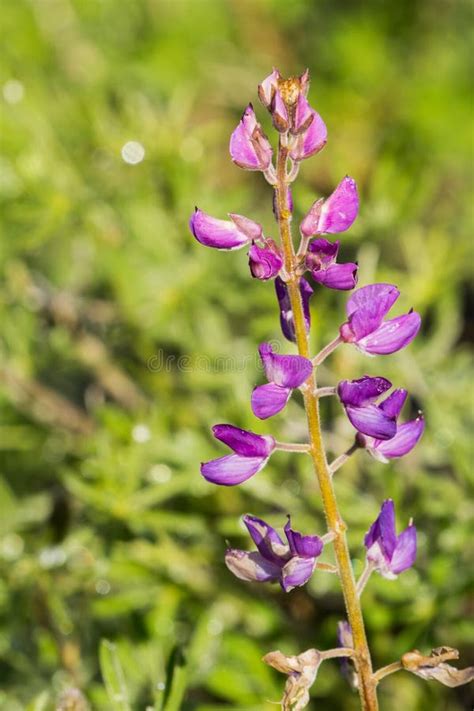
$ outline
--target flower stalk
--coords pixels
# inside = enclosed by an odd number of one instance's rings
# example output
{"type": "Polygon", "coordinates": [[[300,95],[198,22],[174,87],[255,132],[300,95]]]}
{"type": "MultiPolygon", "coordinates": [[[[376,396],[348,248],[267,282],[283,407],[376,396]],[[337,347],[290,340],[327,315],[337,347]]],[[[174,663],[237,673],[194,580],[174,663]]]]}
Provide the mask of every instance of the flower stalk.
{"type": "MultiPolygon", "coordinates": [[[[314,394],[317,387],[316,368],[307,381],[308,386],[303,393],[310,443],[310,451],[322,498],[328,529],[335,532],[333,543],[342,590],[348,618],[352,631],[354,647],[354,661],[358,678],[358,686],[362,707],[366,711],[377,711],[378,705],[375,682],[373,677],[371,657],[367,641],[363,617],[358,595],[345,532],[346,526],[340,514],[323,444],[317,396],[314,394]]],[[[288,275],[287,287],[292,309],[297,347],[300,356],[310,359],[310,353],[299,283],[300,278],[295,271],[296,259],[291,231],[291,219],[292,215],[288,201],[288,178],[287,171],[288,149],[280,139],[277,158],[275,191],[277,207],[277,217],[283,252],[285,269],[288,275]]],[[[338,337],[313,359],[313,363],[316,367],[338,346],[342,339],[338,337]]]]}
{"type": "Polygon", "coordinates": [[[341,337],[339,335],[328,344],[314,357],[312,361],[314,366],[317,367],[322,364],[325,359],[343,342],[341,337]]]}
{"type": "Polygon", "coordinates": [[[414,309],[390,319],[389,312],[401,294],[395,284],[371,283],[355,290],[346,302],[346,320],[339,328],[339,334],[311,359],[309,344],[311,320],[310,300],[316,285],[345,292],[355,289],[358,277],[358,263],[339,261],[340,240],[330,241],[324,236],[344,232],[352,225],[360,208],[356,180],[346,175],[328,198],[316,198],[300,225],[301,243],[296,254],[291,227],[293,208],[291,185],[297,174],[300,162],[321,150],[327,141],[327,128],[318,113],[308,105],[309,72],[284,80],[276,68],[259,86],[259,98],[271,114],[273,125],[279,135],[275,166],[273,149],[249,103],[230,139],[231,159],[241,168],[261,171],[274,190],[273,211],[278,224],[280,244],[264,234],[261,224],[236,213],[228,213],[229,220],[218,219],[197,208],[191,217],[190,228],[196,240],[206,247],[222,250],[247,249],[251,277],[264,281],[273,280],[283,336],[298,347],[298,355],[279,354],[268,342],[259,344],[259,353],[267,383],[254,386],[250,403],[254,416],[263,421],[283,411],[296,388],[302,392],[310,442],[306,443],[277,442],[271,434],[261,434],[229,424],[215,424],[211,433],[232,452],[201,464],[201,475],[209,482],[223,487],[242,484],[262,470],[276,450],[310,455],[321,494],[328,532],[321,536],[304,534],[293,527],[289,513],[282,535],[264,520],[247,513],[242,519],[257,550],[226,549],[225,564],[237,578],[250,583],[279,583],[285,594],[306,584],[317,570],[339,575],[347,616],[337,627],[338,649],[322,652],[313,648],[290,658],[278,650],[267,654],[263,661],[288,676],[281,702],[281,711],[299,711],[307,706],[320,664],[325,658],[342,657],[341,672],[352,687],[358,689],[363,711],[378,711],[376,687],[381,678],[402,668],[425,679],[434,679],[453,688],[474,678],[474,667],[459,670],[446,662],[460,656],[456,649],[445,647],[432,650],[430,657],[414,649],[398,661],[373,673],[360,599],[373,571],[390,581],[416,563],[417,533],[413,520],[397,535],[394,500],[386,499],[364,538],[366,565],[356,584],[346,536],[346,526],[339,511],[332,476],[361,447],[382,464],[410,453],[421,437],[425,426],[422,412],[414,420],[398,422],[409,392],[399,387],[387,395],[393,384],[384,377],[369,375],[318,388],[316,370],[341,343],[350,344],[366,355],[390,355],[408,346],[418,333],[422,319],[414,309]],[[335,394],[356,434],[353,445],[328,465],[321,429],[319,398],[335,394]],[[336,565],[318,561],[327,544],[334,546],[336,565]]]}
{"type": "Polygon", "coordinates": [[[362,573],[359,579],[358,579],[356,587],[358,596],[360,598],[365,587],[371,575],[374,570],[374,564],[370,561],[366,561],[366,564],[362,573]]]}
{"type": "Polygon", "coordinates": [[[306,444],[294,443],[288,443],[275,441],[275,449],[282,451],[302,453],[309,453],[310,449],[310,445],[306,444]]]}
{"type": "Polygon", "coordinates": [[[349,449],[334,460],[333,460],[329,466],[329,469],[331,476],[341,467],[345,464],[347,460],[351,457],[353,453],[359,449],[359,445],[357,440],[349,449]]]}

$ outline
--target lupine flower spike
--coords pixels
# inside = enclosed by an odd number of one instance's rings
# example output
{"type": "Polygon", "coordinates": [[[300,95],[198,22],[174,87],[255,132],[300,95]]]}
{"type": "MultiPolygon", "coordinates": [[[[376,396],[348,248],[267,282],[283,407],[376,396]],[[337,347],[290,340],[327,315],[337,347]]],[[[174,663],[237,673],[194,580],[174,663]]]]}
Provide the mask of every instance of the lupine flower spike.
{"type": "MultiPolygon", "coordinates": [[[[287,340],[298,345],[298,354],[278,354],[269,343],[262,343],[258,349],[268,383],[255,386],[251,398],[252,412],[262,420],[283,411],[294,389],[301,388],[309,429],[308,444],[278,443],[271,434],[262,435],[227,424],[213,426],[213,435],[227,445],[233,453],[202,464],[201,472],[206,481],[226,487],[243,483],[262,469],[275,449],[306,453],[312,460],[322,496],[328,531],[324,536],[305,536],[292,528],[289,517],[282,537],[266,521],[247,514],[243,520],[257,549],[253,551],[228,548],[224,561],[232,573],[244,581],[278,582],[285,593],[308,582],[315,569],[338,572],[346,602],[347,620],[338,625],[339,646],[329,650],[310,649],[293,656],[277,651],[268,653],[263,660],[288,676],[281,704],[282,711],[302,711],[310,701],[310,689],[324,660],[336,657],[344,659],[344,671],[361,698],[362,709],[377,711],[377,685],[386,675],[402,669],[454,687],[474,677],[473,669],[458,670],[445,662],[456,657],[457,651],[444,646],[426,656],[415,650],[402,656],[401,660],[374,672],[364,629],[360,596],[375,569],[385,578],[393,579],[413,565],[416,557],[416,529],[412,522],[397,536],[394,502],[387,498],[364,539],[367,563],[358,581],[354,582],[345,529],[342,525],[331,476],[342,467],[350,455],[362,446],[381,463],[409,453],[425,430],[423,416],[399,425],[398,419],[408,393],[403,387],[391,391],[392,383],[380,375],[342,381],[336,386],[317,387],[314,372],[341,342],[351,344],[369,356],[393,354],[411,343],[419,331],[421,319],[415,310],[393,318],[386,318],[400,293],[395,285],[384,283],[369,284],[355,290],[346,304],[347,317],[337,336],[315,356],[310,355],[311,333],[310,300],[314,291],[322,286],[337,290],[352,290],[357,286],[358,266],[355,262],[338,262],[342,241],[327,239],[327,235],[339,235],[351,227],[360,211],[356,181],[347,175],[327,199],[317,197],[300,224],[301,243],[296,251],[291,232],[293,207],[291,186],[297,175],[300,162],[321,150],[328,139],[325,123],[309,102],[309,72],[285,80],[276,68],[258,86],[258,96],[270,114],[279,145],[275,153],[259,122],[252,105],[248,105],[230,139],[230,158],[242,169],[260,171],[274,189],[272,204],[281,244],[264,235],[260,223],[233,212],[225,219],[218,219],[197,208],[190,220],[191,233],[203,245],[221,250],[247,249],[251,276],[263,281],[274,279],[282,333],[287,340]],[[336,394],[356,432],[355,443],[328,466],[318,412],[318,398],[336,394]],[[317,561],[325,544],[333,542],[337,566],[317,561]]],[[[285,491],[272,506],[282,506],[285,491]]]]}

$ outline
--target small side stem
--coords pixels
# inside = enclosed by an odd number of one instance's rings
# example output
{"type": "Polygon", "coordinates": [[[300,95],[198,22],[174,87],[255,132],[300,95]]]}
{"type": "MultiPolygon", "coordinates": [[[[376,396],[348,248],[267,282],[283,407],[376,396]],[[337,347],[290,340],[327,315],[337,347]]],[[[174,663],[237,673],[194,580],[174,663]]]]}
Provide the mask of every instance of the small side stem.
{"type": "Polygon", "coordinates": [[[302,236],[296,257],[299,258],[306,254],[309,244],[312,238],[311,236],[302,236]]]}
{"type": "Polygon", "coordinates": [[[367,561],[364,569],[357,583],[356,589],[359,599],[371,575],[374,570],[373,564],[369,561],[367,561]]]}
{"type": "Polygon", "coordinates": [[[276,441],[275,443],[275,447],[277,450],[291,452],[309,453],[310,449],[310,445],[308,444],[291,443],[287,443],[276,441]]]}
{"type": "Polygon", "coordinates": [[[359,449],[359,445],[356,441],[346,452],[342,454],[338,457],[329,465],[329,469],[331,476],[348,460],[353,453],[359,449]]]}
{"type": "Polygon", "coordinates": [[[337,567],[331,564],[327,563],[321,563],[323,562],[315,564],[316,569],[326,572],[334,574],[338,574],[338,570],[337,567]]]}
{"type": "MultiPolygon", "coordinates": [[[[307,386],[303,392],[310,442],[310,451],[319,485],[328,528],[335,533],[333,544],[348,620],[352,631],[354,646],[353,656],[358,678],[358,688],[362,709],[366,711],[378,711],[376,685],[373,678],[371,657],[367,641],[362,611],[356,589],[356,585],[346,535],[346,526],[340,514],[330,472],[328,466],[322,436],[318,403],[318,398],[313,394],[317,386],[315,372],[307,380],[307,386]]],[[[288,204],[287,175],[288,149],[280,135],[276,169],[277,181],[275,188],[279,229],[284,257],[284,264],[288,277],[287,285],[293,316],[298,351],[301,356],[309,358],[310,354],[299,284],[299,278],[296,272],[296,259],[290,226],[292,214],[288,204]]],[[[338,335],[314,360],[315,365],[319,365],[342,341],[338,335]]]]}
{"type": "Polygon", "coordinates": [[[331,396],[336,394],[336,387],[332,386],[330,386],[326,387],[316,388],[314,392],[314,396],[318,398],[322,397],[331,396]]]}
{"type": "Polygon", "coordinates": [[[391,674],[404,669],[403,664],[399,661],[390,664],[386,666],[381,668],[374,673],[373,678],[377,685],[382,679],[391,674]]]}
{"type": "Polygon", "coordinates": [[[321,652],[322,659],[327,659],[345,657],[354,657],[354,649],[346,647],[339,647],[335,648],[321,652]]]}
{"type": "Polygon", "coordinates": [[[339,335],[334,339],[321,350],[312,360],[313,364],[317,367],[343,342],[341,336],[339,335]]]}

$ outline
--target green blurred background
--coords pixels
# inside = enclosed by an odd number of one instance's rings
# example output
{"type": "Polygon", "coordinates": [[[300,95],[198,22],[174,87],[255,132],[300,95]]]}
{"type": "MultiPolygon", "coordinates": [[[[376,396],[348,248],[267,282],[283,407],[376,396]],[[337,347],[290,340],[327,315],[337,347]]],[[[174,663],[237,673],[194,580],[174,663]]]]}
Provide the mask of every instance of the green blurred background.
{"type": "MultiPolygon", "coordinates": [[[[311,69],[310,101],[326,120],[330,138],[322,154],[304,163],[294,193],[298,219],[316,197],[327,195],[347,172],[357,180],[361,195],[360,219],[343,238],[342,257],[360,261],[360,284],[379,279],[397,283],[402,291],[396,313],[414,306],[424,315],[423,330],[413,345],[392,357],[369,359],[344,346],[322,368],[321,385],[367,373],[385,375],[411,392],[406,418],[422,406],[428,426],[420,446],[405,459],[383,467],[361,452],[337,475],[337,492],[346,521],[357,574],[363,566],[362,538],[384,497],[395,498],[400,528],[413,516],[420,532],[417,566],[393,582],[374,576],[363,596],[367,627],[376,666],[386,665],[414,646],[424,651],[443,644],[460,648],[464,667],[473,662],[472,531],[472,452],[469,435],[472,324],[468,322],[472,257],[470,86],[472,4],[462,0],[290,0],[18,0],[2,3],[1,121],[2,281],[0,288],[1,423],[0,536],[0,707],[6,711],[65,709],[64,689],[80,687],[92,709],[167,709],[272,711],[285,679],[259,661],[264,653],[277,647],[288,653],[335,646],[335,625],[344,612],[334,576],[315,574],[309,585],[286,596],[275,587],[250,585],[233,578],[222,562],[227,539],[239,548],[249,546],[239,516],[250,511],[281,527],[289,510],[297,527],[307,533],[324,532],[320,497],[307,459],[280,453],[258,476],[239,488],[221,489],[203,482],[198,463],[225,453],[210,437],[209,425],[225,421],[290,440],[304,437],[304,414],[296,396],[285,412],[264,425],[251,416],[249,392],[262,376],[254,355],[261,340],[276,340],[283,347],[272,285],[250,280],[244,253],[218,253],[199,246],[186,226],[194,205],[222,218],[229,210],[251,216],[275,236],[270,189],[260,175],[239,171],[228,156],[228,138],[248,100],[257,106],[256,85],[276,64],[285,75],[311,69]],[[169,658],[177,644],[186,658],[175,666],[172,696],[169,658]],[[116,645],[103,645],[101,674],[98,658],[101,638],[116,645]]],[[[451,690],[400,672],[379,686],[383,710],[446,711],[469,708],[469,689],[451,690]]],[[[327,662],[313,687],[311,709],[356,710],[359,702],[339,675],[338,664],[327,662]]],[[[314,350],[333,337],[343,316],[344,295],[319,289],[313,300],[314,350]]],[[[324,402],[323,414],[330,457],[339,454],[351,441],[352,431],[336,402],[324,402]]],[[[267,129],[268,115],[257,107],[267,129]]]]}

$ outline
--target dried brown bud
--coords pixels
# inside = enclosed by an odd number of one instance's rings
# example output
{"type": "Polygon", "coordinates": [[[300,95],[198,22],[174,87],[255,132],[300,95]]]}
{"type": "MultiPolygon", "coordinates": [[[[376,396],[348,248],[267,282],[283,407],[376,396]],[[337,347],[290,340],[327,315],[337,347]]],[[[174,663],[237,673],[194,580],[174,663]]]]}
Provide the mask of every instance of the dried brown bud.
{"type": "Polygon", "coordinates": [[[281,701],[281,707],[282,711],[300,711],[306,707],[310,699],[309,690],[316,678],[319,666],[323,660],[322,654],[317,649],[310,649],[297,656],[292,656],[286,657],[283,653],[278,650],[269,653],[263,657],[263,661],[279,671],[288,675],[283,697],[281,701]]]}
{"type": "Polygon", "coordinates": [[[434,679],[447,686],[454,687],[462,685],[474,680],[474,667],[470,667],[463,669],[458,669],[446,663],[446,661],[460,658],[458,650],[448,647],[440,647],[432,650],[430,655],[426,656],[417,650],[414,650],[403,655],[401,661],[403,668],[426,680],[430,680],[434,679]]]}

